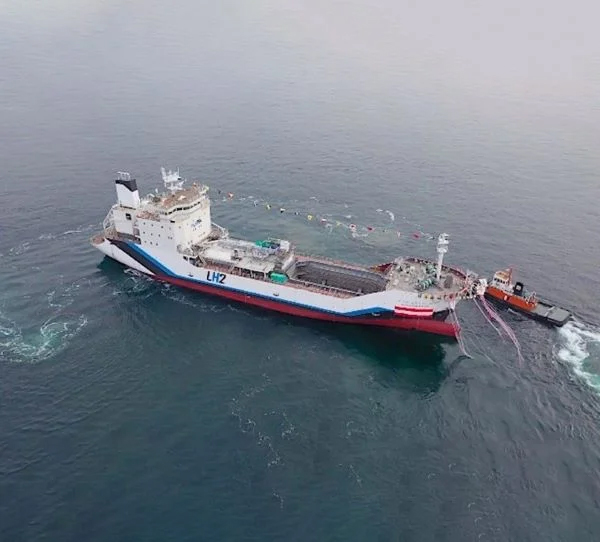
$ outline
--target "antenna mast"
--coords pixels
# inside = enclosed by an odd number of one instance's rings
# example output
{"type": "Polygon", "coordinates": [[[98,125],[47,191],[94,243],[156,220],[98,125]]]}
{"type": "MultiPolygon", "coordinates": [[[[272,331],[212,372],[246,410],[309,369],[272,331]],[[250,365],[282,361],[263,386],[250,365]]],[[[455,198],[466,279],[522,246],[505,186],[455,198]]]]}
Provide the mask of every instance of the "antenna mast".
{"type": "Polygon", "coordinates": [[[164,167],[161,167],[161,171],[163,182],[166,188],[172,193],[182,189],[184,179],[180,177],[178,168],[175,172],[170,170],[167,172],[164,167]]]}
{"type": "Polygon", "coordinates": [[[443,260],[445,255],[448,251],[449,240],[448,239],[448,234],[444,233],[439,235],[438,240],[437,248],[438,258],[436,275],[436,279],[440,280],[442,268],[443,260]]]}

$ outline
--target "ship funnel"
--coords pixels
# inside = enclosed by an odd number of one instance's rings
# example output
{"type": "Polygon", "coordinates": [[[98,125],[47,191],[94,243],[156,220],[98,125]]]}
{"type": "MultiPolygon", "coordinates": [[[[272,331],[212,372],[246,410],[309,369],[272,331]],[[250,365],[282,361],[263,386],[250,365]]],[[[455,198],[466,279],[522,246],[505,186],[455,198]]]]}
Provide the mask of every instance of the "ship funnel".
{"type": "Polygon", "coordinates": [[[448,251],[449,240],[448,239],[448,234],[444,233],[439,235],[438,240],[437,248],[438,258],[436,275],[436,279],[440,280],[442,270],[443,260],[445,255],[448,251]]]}
{"type": "Polygon", "coordinates": [[[135,209],[139,207],[140,201],[139,193],[136,180],[131,178],[130,173],[119,171],[121,172],[117,172],[117,179],[115,180],[118,202],[121,206],[135,209]]]}

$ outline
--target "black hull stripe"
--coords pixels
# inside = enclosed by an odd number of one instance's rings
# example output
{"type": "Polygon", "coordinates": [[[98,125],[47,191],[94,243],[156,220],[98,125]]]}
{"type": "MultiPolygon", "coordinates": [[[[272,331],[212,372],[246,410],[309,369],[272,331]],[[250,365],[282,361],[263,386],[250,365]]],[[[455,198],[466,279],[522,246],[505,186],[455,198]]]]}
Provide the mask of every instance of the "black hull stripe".
{"type": "Polygon", "coordinates": [[[118,248],[126,254],[145,268],[157,275],[161,275],[164,274],[158,266],[157,266],[138,252],[133,249],[125,242],[120,240],[116,240],[110,239],[109,242],[118,248]]]}

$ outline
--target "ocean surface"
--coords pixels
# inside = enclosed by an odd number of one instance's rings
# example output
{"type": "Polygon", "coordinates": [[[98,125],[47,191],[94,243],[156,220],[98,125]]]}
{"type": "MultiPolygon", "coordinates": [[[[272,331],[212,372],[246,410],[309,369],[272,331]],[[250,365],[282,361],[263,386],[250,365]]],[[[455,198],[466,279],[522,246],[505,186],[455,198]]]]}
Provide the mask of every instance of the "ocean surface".
{"type": "Polygon", "coordinates": [[[595,9],[589,2],[559,3],[508,0],[491,7],[474,3],[307,0],[204,1],[28,0],[0,3],[0,541],[335,540],[354,541],[592,541],[600,539],[600,256],[598,208],[600,197],[600,46],[595,9]],[[521,351],[489,325],[475,304],[458,305],[465,347],[429,337],[341,327],[272,314],[152,282],[104,259],[89,243],[115,199],[115,171],[130,171],[144,194],[159,186],[161,165],[211,185],[214,220],[243,238],[289,237],[306,252],[376,264],[401,255],[436,256],[432,236],[445,231],[452,237],[447,261],[485,275],[511,265],[527,286],[577,314],[562,330],[549,329],[506,311],[500,313],[519,339],[521,351]],[[358,237],[348,234],[347,222],[375,228],[358,237]]]}

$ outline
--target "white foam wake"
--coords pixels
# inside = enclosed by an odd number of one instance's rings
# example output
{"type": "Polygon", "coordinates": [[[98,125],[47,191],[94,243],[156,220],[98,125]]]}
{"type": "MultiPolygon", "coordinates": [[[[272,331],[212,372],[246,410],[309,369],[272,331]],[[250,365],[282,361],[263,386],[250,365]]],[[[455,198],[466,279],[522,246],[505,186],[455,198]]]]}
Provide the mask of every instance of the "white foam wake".
{"type": "Polygon", "coordinates": [[[87,323],[87,319],[84,315],[68,318],[50,318],[43,323],[37,331],[25,332],[13,321],[5,315],[0,312],[0,357],[12,362],[21,362],[36,363],[52,357],[64,349],[87,323]]]}
{"type": "MultiPolygon", "coordinates": [[[[89,319],[83,314],[79,315],[64,312],[65,308],[73,304],[78,293],[91,284],[90,278],[82,278],[70,283],[62,284],[57,288],[46,293],[47,303],[53,314],[49,316],[39,325],[23,327],[16,322],[5,310],[4,303],[0,309],[0,360],[21,363],[36,363],[50,358],[64,350],[87,324],[89,319]]],[[[39,315],[47,311],[43,307],[39,306],[39,315]]]]}
{"type": "Polygon", "coordinates": [[[600,329],[576,320],[569,322],[559,330],[559,342],[555,354],[559,359],[570,364],[573,368],[575,373],[581,377],[589,384],[600,391],[600,329]]]}

